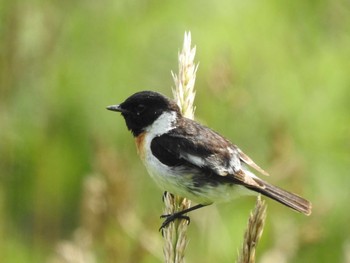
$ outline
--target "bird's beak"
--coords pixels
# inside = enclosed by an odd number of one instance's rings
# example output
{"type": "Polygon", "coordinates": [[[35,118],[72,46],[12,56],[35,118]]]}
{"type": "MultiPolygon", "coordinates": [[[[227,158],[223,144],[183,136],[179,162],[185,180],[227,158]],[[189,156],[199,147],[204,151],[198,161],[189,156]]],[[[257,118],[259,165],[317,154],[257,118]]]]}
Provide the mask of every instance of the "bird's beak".
{"type": "Polygon", "coordinates": [[[110,105],[112,106],[107,106],[106,109],[112,111],[119,112],[123,112],[123,109],[119,106],[121,105],[110,105]]]}

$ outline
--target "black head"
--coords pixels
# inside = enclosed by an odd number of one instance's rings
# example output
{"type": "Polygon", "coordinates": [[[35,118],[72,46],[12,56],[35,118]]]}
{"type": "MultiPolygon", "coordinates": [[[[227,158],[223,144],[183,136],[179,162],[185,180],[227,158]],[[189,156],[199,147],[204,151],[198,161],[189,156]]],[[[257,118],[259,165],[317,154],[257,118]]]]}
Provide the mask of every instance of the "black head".
{"type": "Polygon", "coordinates": [[[127,128],[136,136],[143,132],[146,127],[150,125],[163,113],[168,111],[174,111],[180,114],[179,108],[175,102],[169,99],[163,95],[159,93],[151,91],[142,91],[132,95],[128,98],[121,104],[117,105],[108,106],[107,109],[113,111],[120,112],[124,118],[126,122],[127,128]]]}

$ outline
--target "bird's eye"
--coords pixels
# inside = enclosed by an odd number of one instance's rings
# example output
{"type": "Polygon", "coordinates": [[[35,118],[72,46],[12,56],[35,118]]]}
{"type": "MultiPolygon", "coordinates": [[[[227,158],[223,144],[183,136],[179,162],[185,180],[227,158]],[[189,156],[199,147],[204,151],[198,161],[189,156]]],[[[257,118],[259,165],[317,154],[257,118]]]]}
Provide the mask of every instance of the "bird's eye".
{"type": "Polygon", "coordinates": [[[139,115],[146,109],[145,105],[141,104],[140,104],[136,107],[136,111],[137,115],[139,115]]]}

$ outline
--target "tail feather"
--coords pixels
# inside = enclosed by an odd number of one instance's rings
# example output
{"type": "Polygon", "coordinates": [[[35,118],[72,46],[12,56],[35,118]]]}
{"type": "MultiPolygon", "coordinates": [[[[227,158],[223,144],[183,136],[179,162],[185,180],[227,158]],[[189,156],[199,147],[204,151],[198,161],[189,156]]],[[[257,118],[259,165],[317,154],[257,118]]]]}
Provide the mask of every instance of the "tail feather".
{"type": "Polygon", "coordinates": [[[250,189],[260,193],[275,200],[280,203],[285,205],[293,209],[306,215],[310,215],[311,213],[312,208],[312,204],[307,200],[297,195],[270,184],[260,179],[254,177],[254,181],[256,181],[257,185],[247,186],[246,184],[246,187],[250,189]]]}

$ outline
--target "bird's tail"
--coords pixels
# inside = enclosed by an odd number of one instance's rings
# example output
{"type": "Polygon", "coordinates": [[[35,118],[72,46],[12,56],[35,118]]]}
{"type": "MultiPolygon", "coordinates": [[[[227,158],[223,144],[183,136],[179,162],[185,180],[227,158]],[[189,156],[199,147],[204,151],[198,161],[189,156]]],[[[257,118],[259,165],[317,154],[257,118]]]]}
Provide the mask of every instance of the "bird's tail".
{"type": "Polygon", "coordinates": [[[289,207],[296,211],[300,212],[306,215],[311,215],[312,204],[307,200],[297,195],[270,184],[260,179],[255,177],[253,180],[258,184],[256,185],[248,185],[250,186],[244,185],[248,188],[262,194],[275,200],[280,203],[289,207]]]}

